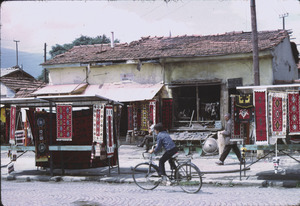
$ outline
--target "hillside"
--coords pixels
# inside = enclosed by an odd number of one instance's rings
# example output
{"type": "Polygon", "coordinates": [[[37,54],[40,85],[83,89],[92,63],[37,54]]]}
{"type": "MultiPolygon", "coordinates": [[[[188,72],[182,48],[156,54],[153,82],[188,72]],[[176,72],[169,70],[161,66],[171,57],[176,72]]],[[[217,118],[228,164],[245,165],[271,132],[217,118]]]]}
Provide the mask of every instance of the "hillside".
{"type": "MultiPolygon", "coordinates": [[[[23,67],[24,71],[25,71],[30,74],[34,77],[37,78],[41,73],[43,68],[39,65],[39,64],[43,63],[44,59],[43,54],[30,53],[26,52],[19,51],[18,60],[19,66],[23,67]]],[[[16,65],[16,51],[11,49],[3,48],[1,48],[1,68],[7,68],[12,67],[16,65]]]]}

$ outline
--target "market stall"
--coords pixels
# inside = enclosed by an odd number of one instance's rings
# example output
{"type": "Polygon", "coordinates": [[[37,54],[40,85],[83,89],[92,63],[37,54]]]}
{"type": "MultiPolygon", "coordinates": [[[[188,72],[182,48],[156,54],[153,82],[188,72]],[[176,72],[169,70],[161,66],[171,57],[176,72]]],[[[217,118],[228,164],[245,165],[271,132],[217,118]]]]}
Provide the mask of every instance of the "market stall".
{"type": "Polygon", "coordinates": [[[260,86],[238,87],[236,89],[240,91],[240,95],[231,95],[232,115],[232,132],[231,141],[240,141],[244,151],[249,150],[268,150],[268,154],[274,153],[273,162],[274,162],[275,172],[277,172],[279,161],[278,153],[282,153],[295,159],[284,150],[294,151],[300,149],[300,103],[299,94],[300,88],[300,84],[289,84],[287,85],[270,85],[260,86]]]}
{"type": "Polygon", "coordinates": [[[6,149],[10,150],[12,154],[17,150],[28,150],[35,151],[35,158],[36,166],[50,169],[52,174],[54,168],[67,169],[98,167],[104,167],[108,166],[110,170],[114,165],[119,169],[118,148],[121,110],[122,104],[98,95],[62,95],[58,96],[42,96],[27,98],[19,98],[3,99],[2,104],[10,111],[9,120],[9,130],[8,132],[10,145],[5,146],[1,146],[1,149],[6,149]],[[26,118],[32,134],[33,139],[31,144],[21,146],[16,144],[15,133],[16,112],[18,108],[22,108],[26,110],[26,118]]]}

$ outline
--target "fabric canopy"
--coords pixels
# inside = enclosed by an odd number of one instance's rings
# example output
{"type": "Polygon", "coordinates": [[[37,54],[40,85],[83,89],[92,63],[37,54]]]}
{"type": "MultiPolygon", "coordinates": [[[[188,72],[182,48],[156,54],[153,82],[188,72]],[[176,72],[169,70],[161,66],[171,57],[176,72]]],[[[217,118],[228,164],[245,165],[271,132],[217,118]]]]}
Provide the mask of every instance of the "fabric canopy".
{"type": "Polygon", "coordinates": [[[163,86],[164,85],[160,83],[156,84],[140,84],[131,82],[129,83],[105,83],[101,85],[89,85],[86,89],[84,93],[86,95],[97,95],[120,102],[128,102],[139,101],[150,100],[154,98],[154,97],[160,90],[163,86]]]}
{"type": "Polygon", "coordinates": [[[72,84],[54,85],[48,85],[32,93],[34,95],[47,95],[52,94],[50,95],[61,94],[79,94],[83,92],[87,85],[86,83],[84,84],[72,84]]]}

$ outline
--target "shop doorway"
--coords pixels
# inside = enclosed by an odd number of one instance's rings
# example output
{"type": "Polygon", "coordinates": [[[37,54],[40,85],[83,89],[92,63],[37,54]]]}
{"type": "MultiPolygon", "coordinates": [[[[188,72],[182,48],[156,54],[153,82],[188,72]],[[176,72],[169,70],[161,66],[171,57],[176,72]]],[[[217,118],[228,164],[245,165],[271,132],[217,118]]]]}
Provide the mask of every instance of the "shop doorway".
{"type": "Polygon", "coordinates": [[[220,120],[220,103],[221,89],[221,85],[198,85],[180,86],[172,88],[172,91],[174,103],[174,122],[196,121],[198,122],[203,121],[220,120]]]}

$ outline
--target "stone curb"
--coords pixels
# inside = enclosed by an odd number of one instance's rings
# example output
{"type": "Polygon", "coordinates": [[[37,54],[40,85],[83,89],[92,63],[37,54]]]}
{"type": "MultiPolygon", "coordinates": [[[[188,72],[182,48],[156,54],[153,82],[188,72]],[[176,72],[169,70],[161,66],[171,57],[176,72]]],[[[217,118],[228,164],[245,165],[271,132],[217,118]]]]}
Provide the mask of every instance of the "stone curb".
{"type": "MultiPolygon", "coordinates": [[[[92,176],[80,176],[82,177],[74,176],[55,176],[51,177],[47,176],[39,176],[27,175],[19,176],[11,174],[9,175],[2,175],[1,178],[2,180],[11,181],[15,180],[17,181],[32,182],[30,181],[53,182],[72,182],[93,181],[103,183],[135,183],[131,175],[107,176],[102,177],[92,176]]],[[[294,180],[275,181],[259,180],[249,180],[227,179],[223,180],[217,179],[210,179],[207,178],[203,179],[203,184],[217,186],[227,186],[231,187],[235,186],[256,187],[275,187],[294,188],[299,187],[300,181],[294,180]]]]}
{"type": "Polygon", "coordinates": [[[236,186],[250,186],[259,187],[263,185],[264,180],[231,180],[222,180],[208,179],[203,181],[203,184],[208,184],[216,186],[227,186],[231,187],[236,186]]]}

